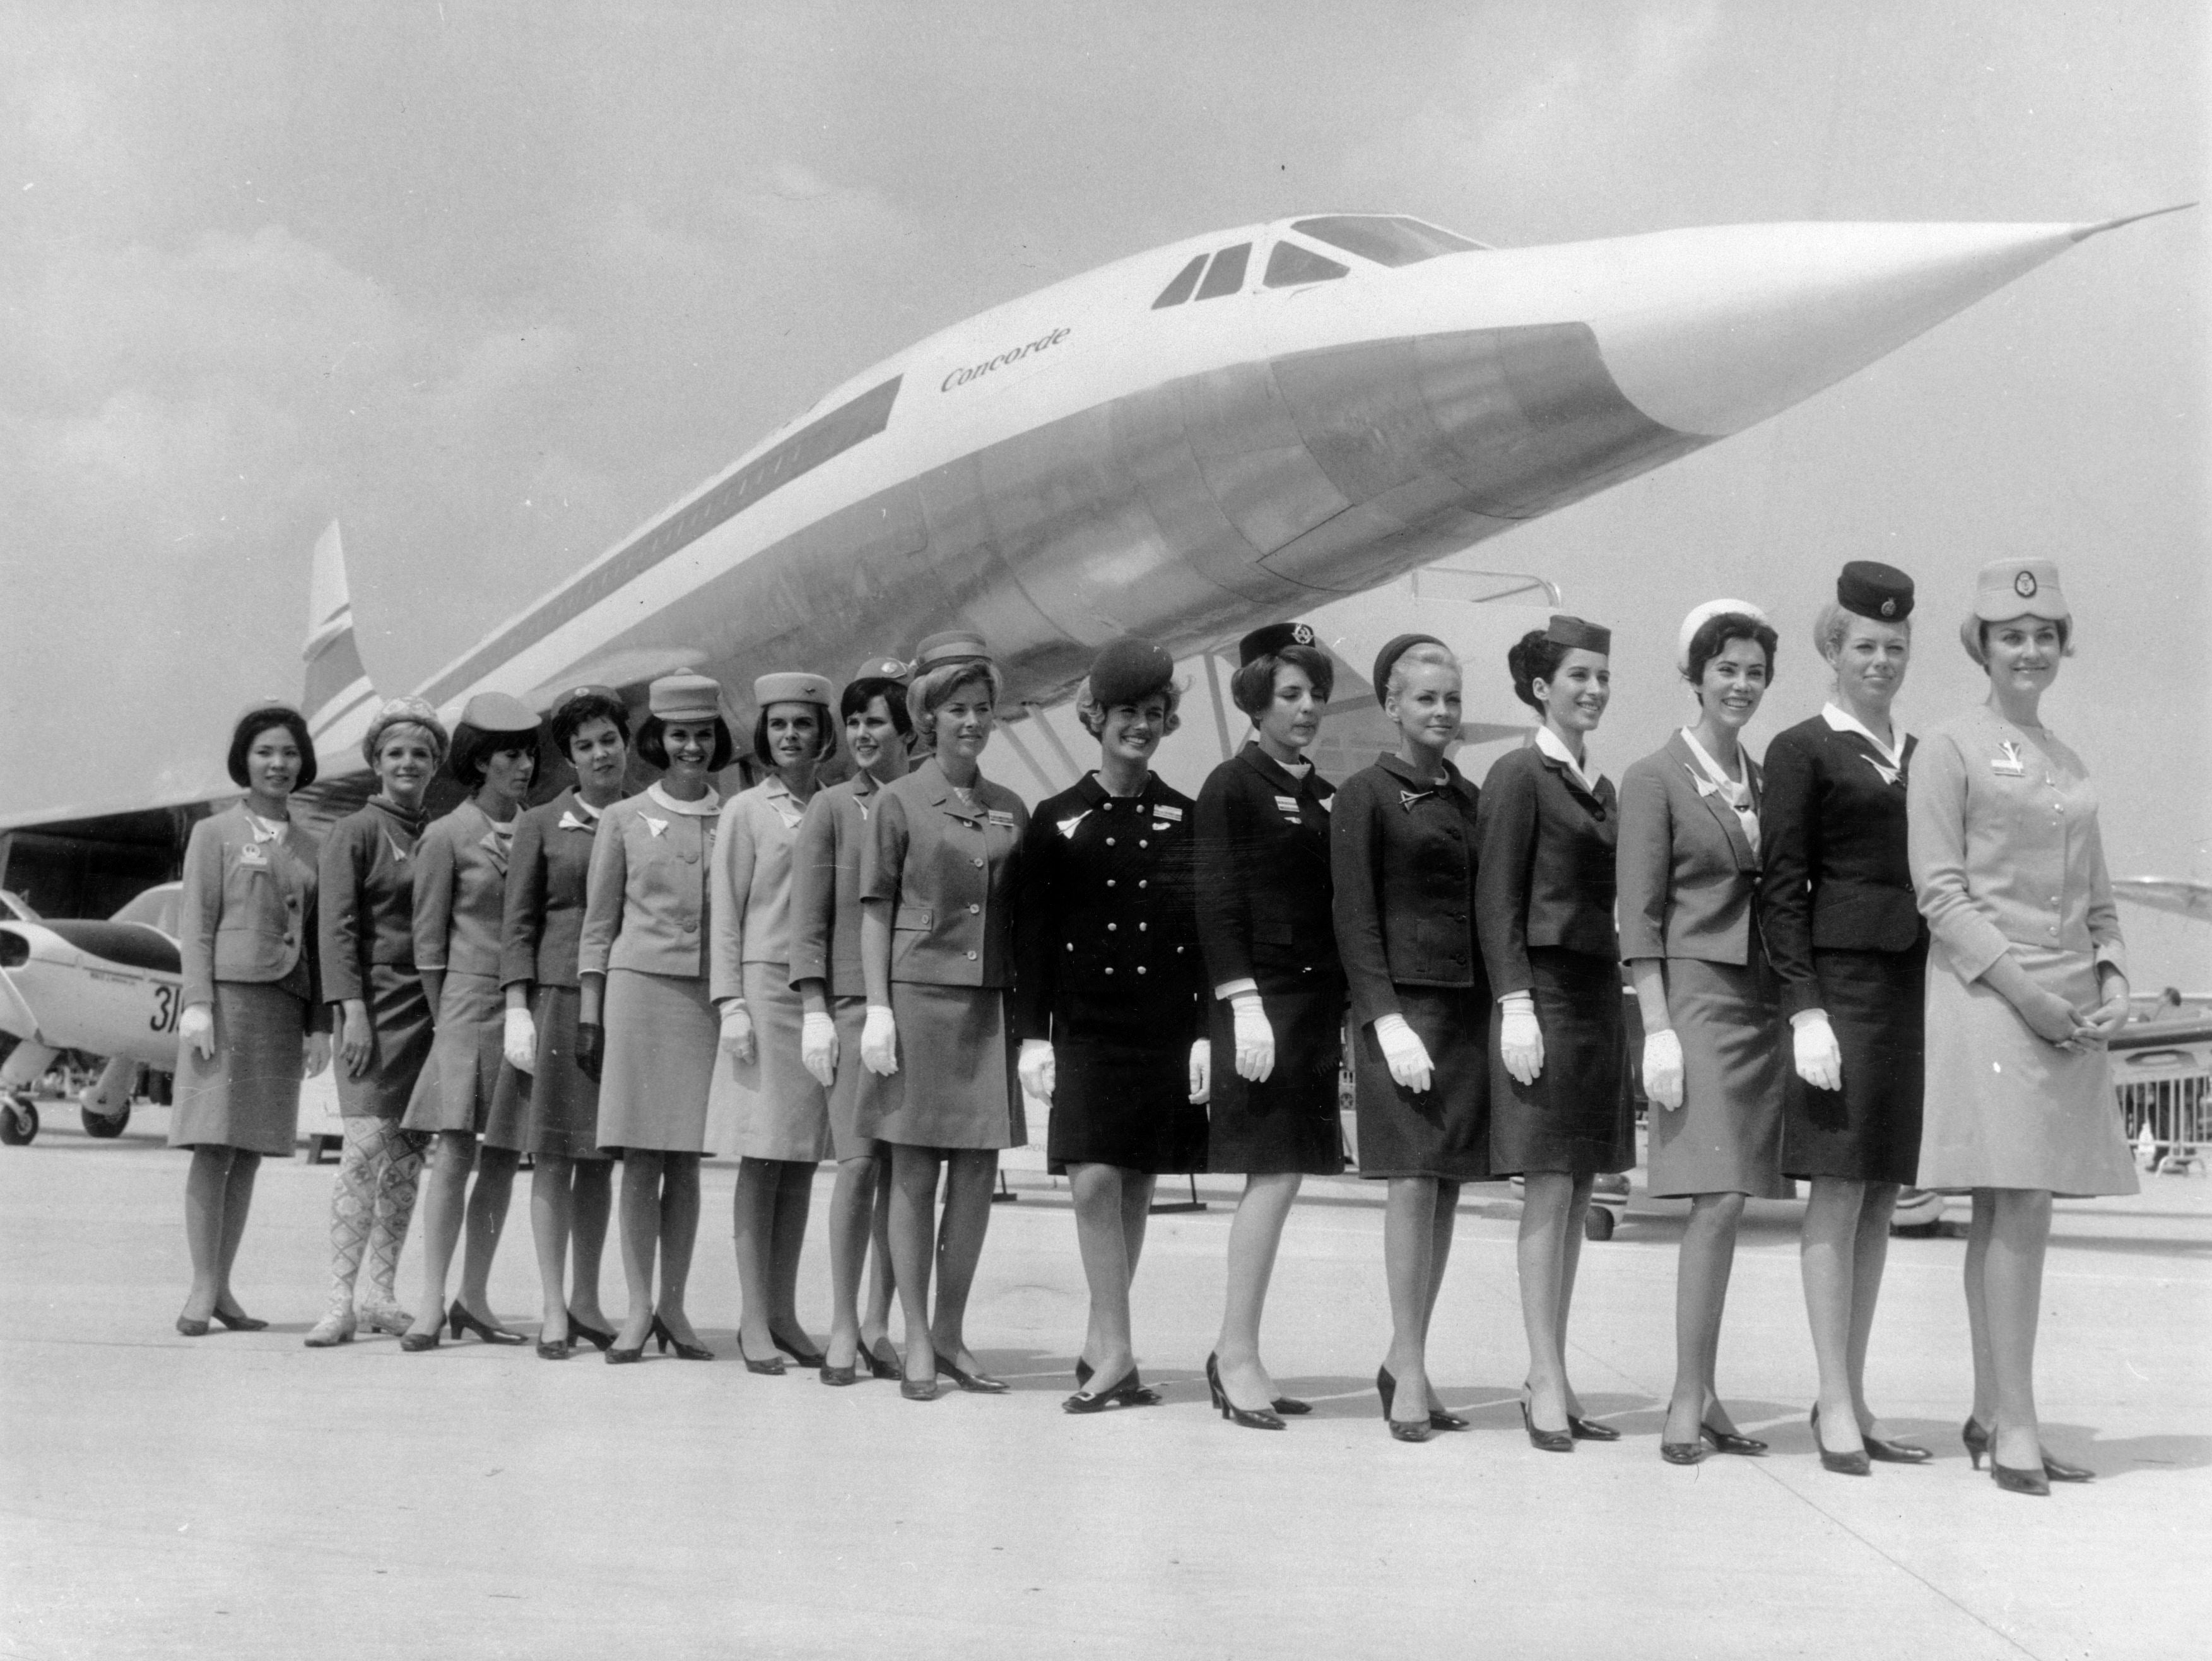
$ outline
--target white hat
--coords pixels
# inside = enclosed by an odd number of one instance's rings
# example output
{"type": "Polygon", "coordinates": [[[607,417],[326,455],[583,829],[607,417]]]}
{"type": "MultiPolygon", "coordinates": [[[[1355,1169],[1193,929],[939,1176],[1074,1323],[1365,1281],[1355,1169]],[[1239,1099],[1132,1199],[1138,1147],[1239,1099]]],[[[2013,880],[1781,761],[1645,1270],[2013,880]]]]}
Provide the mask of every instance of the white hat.
{"type": "Polygon", "coordinates": [[[1692,608],[1681,623],[1678,638],[1677,668],[1685,676],[1689,672],[1690,646],[1698,630],[1710,618],[1720,614],[1740,614],[1765,624],[1769,621],[1763,609],[1749,602],[1734,598],[1721,598],[1705,602],[1692,608]]]}

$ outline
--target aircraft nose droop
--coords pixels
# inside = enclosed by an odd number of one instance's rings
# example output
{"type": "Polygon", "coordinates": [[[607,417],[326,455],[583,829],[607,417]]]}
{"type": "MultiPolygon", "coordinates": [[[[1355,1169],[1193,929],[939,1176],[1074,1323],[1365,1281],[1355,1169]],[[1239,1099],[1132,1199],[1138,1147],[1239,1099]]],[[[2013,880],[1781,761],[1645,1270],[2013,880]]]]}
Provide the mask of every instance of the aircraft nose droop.
{"type": "Polygon", "coordinates": [[[2106,226],[2037,223],[1795,223],[1705,228],[1624,239],[1612,246],[1623,303],[1617,311],[1599,303],[1589,319],[1608,371],[1626,399],[1652,420],[1680,432],[1716,438],[1743,430],[1861,368],[2106,226]]]}

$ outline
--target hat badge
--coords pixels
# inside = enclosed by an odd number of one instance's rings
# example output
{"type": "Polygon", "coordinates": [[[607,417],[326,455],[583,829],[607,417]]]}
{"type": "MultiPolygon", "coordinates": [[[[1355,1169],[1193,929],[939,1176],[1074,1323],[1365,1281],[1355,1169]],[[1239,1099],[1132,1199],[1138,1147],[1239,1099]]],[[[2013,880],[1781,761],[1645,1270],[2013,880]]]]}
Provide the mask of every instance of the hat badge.
{"type": "Polygon", "coordinates": [[[1898,605],[1894,599],[1882,600],[1880,609],[1881,615],[1885,618],[1894,617],[1898,605]]]}
{"type": "Polygon", "coordinates": [[[2022,570],[2016,575],[2012,584],[2016,594],[2024,599],[2034,597],[2038,590],[2037,579],[2032,572],[2022,570]]]}
{"type": "Polygon", "coordinates": [[[1310,626],[1301,623],[1294,625],[1292,630],[1292,638],[1299,646],[1310,645],[1315,638],[1310,626]]]}

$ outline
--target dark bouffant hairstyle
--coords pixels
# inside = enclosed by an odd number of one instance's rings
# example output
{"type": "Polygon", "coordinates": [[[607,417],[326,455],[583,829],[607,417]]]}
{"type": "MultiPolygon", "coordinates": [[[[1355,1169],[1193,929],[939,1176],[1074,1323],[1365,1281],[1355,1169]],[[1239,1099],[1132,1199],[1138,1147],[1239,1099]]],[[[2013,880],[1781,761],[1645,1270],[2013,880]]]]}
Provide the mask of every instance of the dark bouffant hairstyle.
{"type": "Polygon", "coordinates": [[[1278,668],[1294,667],[1304,672],[1318,699],[1325,703],[1333,691],[1334,664],[1328,655],[1318,648],[1291,644],[1273,654],[1263,654],[1239,667],[1230,679],[1232,700],[1241,711],[1257,721],[1273,701],[1278,668]]]}
{"type": "Polygon", "coordinates": [[[884,702],[889,716],[902,739],[910,740],[914,733],[912,716],[907,704],[905,683],[886,677],[861,678],[847,685],[841,695],[838,715],[840,726],[854,716],[865,713],[875,698],[881,697],[884,702]]]}
{"type": "Polygon", "coordinates": [[[1534,681],[1553,679],[1571,648],[1549,638],[1547,630],[1538,629],[1529,631],[1508,649],[1507,662],[1516,697],[1530,709],[1542,711],[1543,703],[1534,691],[1534,681]]]}
{"type": "MultiPolygon", "coordinates": [[[[635,745],[637,755],[652,767],[665,770],[670,765],[665,739],[665,723],[660,716],[649,715],[639,727],[635,745]]],[[[733,739],[725,719],[718,714],[714,719],[715,741],[707,770],[718,773],[730,765],[736,753],[733,739]]]]}
{"type": "Polygon", "coordinates": [[[453,777],[472,790],[484,784],[489,758],[508,749],[527,751],[543,767],[539,731],[526,733],[487,732],[465,721],[454,727],[447,761],[453,777]]]}
{"type": "Polygon", "coordinates": [[[250,710],[240,718],[234,732],[228,755],[228,771],[234,784],[247,788],[251,782],[246,770],[246,758],[252,744],[260,733],[275,727],[283,727],[293,736],[301,753],[301,764],[294,788],[303,788],[313,784],[319,774],[316,756],[306,721],[299,713],[287,706],[273,705],[250,710]]]}
{"type": "Polygon", "coordinates": [[[577,733],[594,721],[604,720],[611,722],[627,745],[631,739],[627,708],[616,698],[603,693],[589,693],[568,701],[550,718],[549,735],[553,747],[563,761],[570,759],[570,745],[577,733]]]}
{"type": "Polygon", "coordinates": [[[1705,619],[1693,634],[1688,650],[1685,678],[1693,688],[1700,685],[1706,666],[1731,642],[1746,639],[1759,645],[1765,655],[1770,684],[1774,677],[1778,637],[1775,630],[1766,623],[1739,612],[1721,612],[1705,619]]]}
{"type": "Polygon", "coordinates": [[[833,722],[826,706],[806,700],[777,699],[762,708],[757,715],[752,733],[751,756],[763,767],[773,766],[769,757],[768,711],[776,703],[805,703],[817,712],[818,733],[814,759],[818,762],[836,754],[839,746],[839,734],[842,722],[833,722]]]}

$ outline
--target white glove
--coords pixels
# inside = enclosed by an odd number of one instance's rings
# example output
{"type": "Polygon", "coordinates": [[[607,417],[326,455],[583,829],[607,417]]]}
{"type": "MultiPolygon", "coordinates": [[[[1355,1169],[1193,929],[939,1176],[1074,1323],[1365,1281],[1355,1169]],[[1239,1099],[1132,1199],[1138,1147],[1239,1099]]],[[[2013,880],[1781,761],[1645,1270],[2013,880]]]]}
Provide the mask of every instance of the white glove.
{"type": "Polygon", "coordinates": [[[1534,1007],[1532,993],[1523,992],[1507,995],[1501,1001],[1500,1056],[1510,1075],[1523,1086],[1532,1085],[1541,1073],[1546,1057],[1542,1033],[1534,1007]]]}
{"type": "Polygon", "coordinates": [[[801,1037],[801,1059],[808,1072],[825,1088],[833,1086],[839,1056],[839,1046],[834,1018],[826,1013],[809,1013],[803,1016],[801,1037]]]}
{"type": "Polygon", "coordinates": [[[180,1042],[196,1051],[202,1059],[212,1059],[216,1049],[212,1007],[205,1004],[194,1004],[186,1007],[179,1019],[179,1031],[180,1042]]]}
{"type": "Polygon", "coordinates": [[[1796,1074],[1808,1086],[1832,1092],[1842,1088],[1842,1060],[1839,1045],[1824,1010],[1804,1011],[1792,1017],[1794,1059],[1796,1074]]]}
{"type": "Polygon", "coordinates": [[[1030,1095],[1048,1104],[1051,1101],[1056,1080],[1054,1050],[1048,1040],[1024,1039],[1020,1043],[1018,1062],[1018,1074],[1022,1088],[1030,1095]]]}
{"type": "Polygon", "coordinates": [[[303,1048],[303,1078],[311,1079],[318,1076],[329,1066],[331,1057],[331,1041],[328,1032],[309,1032],[306,1037],[303,1048]]]}
{"type": "Polygon", "coordinates": [[[720,1046],[739,1063],[749,1063],[753,1060],[756,1050],[755,1031],[748,1010],[743,1001],[732,999],[721,1007],[720,1046]]]}
{"type": "Polygon", "coordinates": [[[522,1007],[508,1007],[505,1011],[503,1051],[506,1061],[518,1071],[526,1074],[533,1073],[537,1037],[533,1018],[528,1008],[522,1007]]]}
{"type": "Polygon", "coordinates": [[[1389,1013],[1377,1018],[1371,1025],[1393,1079],[1400,1086],[1418,1093],[1426,1093],[1431,1084],[1432,1065],[1425,1046],[1401,1014],[1389,1013]]]}
{"type": "Polygon", "coordinates": [[[1189,1055],[1188,1066],[1189,1100],[1194,1104],[1202,1104],[1209,1099],[1211,1088],[1211,1047],[1209,1039],[1200,1039],[1194,1043],[1189,1055]]]}
{"type": "Polygon", "coordinates": [[[1684,1099],[1684,1073],[1683,1058],[1679,1037],[1673,1029],[1666,1028],[1645,1035],[1642,1056],[1642,1076],[1647,1098],[1670,1111],[1680,1108],[1684,1099]]]}
{"type": "Polygon", "coordinates": [[[867,1006],[861,1039],[861,1054],[864,1065],[880,1076],[890,1076],[898,1071],[896,1021],[891,1009],[886,1006],[867,1006]]]}
{"type": "Polygon", "coordinates": [[[1239,1076],[1254,1082],[1264,1081],[1271,1075],[1275,1062],[1275,1041],[1258,992],[1242,992],[1231,997],[1233,1031],[1236,1044],[1235,1068],[1239,1076]]]}

